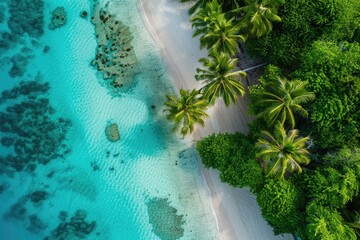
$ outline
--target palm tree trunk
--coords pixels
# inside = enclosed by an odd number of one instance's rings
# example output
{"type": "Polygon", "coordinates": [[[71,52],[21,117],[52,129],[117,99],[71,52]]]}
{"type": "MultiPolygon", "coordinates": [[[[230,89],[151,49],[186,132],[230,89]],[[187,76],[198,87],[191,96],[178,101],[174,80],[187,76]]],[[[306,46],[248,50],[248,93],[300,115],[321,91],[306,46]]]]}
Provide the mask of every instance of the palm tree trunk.
{"type": "Polygon", "coordinates": [[[255,69],[256,69],[263,66],[267,64],[268,63],[263,63],[249,68],[244,69],[241,71],[245,72],[255,69]]]}

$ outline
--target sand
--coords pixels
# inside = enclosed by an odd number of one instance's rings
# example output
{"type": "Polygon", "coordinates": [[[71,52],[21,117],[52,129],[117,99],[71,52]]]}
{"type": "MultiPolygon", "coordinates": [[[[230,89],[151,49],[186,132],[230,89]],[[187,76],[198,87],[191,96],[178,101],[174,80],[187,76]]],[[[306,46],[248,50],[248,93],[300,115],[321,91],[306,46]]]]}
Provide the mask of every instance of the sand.
{"type": "MultiPolygon", "coordinates": [[[[199,39],[191,37],[193,33],[187,12],[189,5],[184,3],[180,3],[179,0],[139,0],[138,6],[148,30],[156,43],[161,54],[170,73],[171,78],[178,89],[201,88],[201,83],[196,81],[194,77],[196,72],[196,68],[201,66],[198,62],[199,58],[207,56],[207,50],[200,50],[199,43],[199,39]]],[[[203,174],[211,193],[211,200],[218,223],[218,227],[221,239],[226,240],[243,240],[252,239],[256,240],[287,239],[293,239],[291,235],[278,236],[274,236],[272,229],[262,217],[254,195],[247,189],[235,189],[221,182],[217,170],[209,170],[202,167],[203,174]]],[[[217,101],[216,106],[211,107],[208,112],[210,117],[206,120],[205,128],[197,128],[189,139],[194,142],[203,137],[215,132],[232,132],[239,131],[244,133],[248,132],[247,123],[253,119],[248,113],[247,106],[248,98],[240,98],[236,104],[227,108],[221,100],[217,101]]]]}

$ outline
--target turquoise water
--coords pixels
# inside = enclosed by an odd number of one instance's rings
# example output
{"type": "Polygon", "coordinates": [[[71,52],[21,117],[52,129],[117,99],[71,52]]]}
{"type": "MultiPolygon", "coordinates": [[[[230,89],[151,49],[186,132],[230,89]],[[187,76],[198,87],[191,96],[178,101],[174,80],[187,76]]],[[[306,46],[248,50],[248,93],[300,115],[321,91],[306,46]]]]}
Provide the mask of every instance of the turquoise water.
{"type": "MultiPolygon", "coordinates": [[[[217,239],[216,221],[212,211],[209,193],[190,145],[171,133],[162,111],[162,105],[166,93],[174,92],[174,87],[161,60],[158,50],[142,22],[135,0],[112,0],[108,7],[123,22],[129,26],[134,36],[133,44],[141,72],[136,77],[135,84],[131,90],[116,97],[111,96],[102,83],[101,75],[89,64],[95,55],[96,43],[93,26],[88,19],[80,18],[80,12],[85,10],[90,13],[92,0],[45,0],[44,5],[44,34],[40,36],[25,33],[5,45],[0,41],[0,91],[13,89],[23,81],[28,83],[49,84],[50,90],[26,92],[9,99],[8,95],[3,95],[0,102],[0,123],[4,123],[0,133],[2,138],[23,139],[32,150],[36,149],[33,155],[17,150],[16,143],[0,146],[1,165],[0,190],[0,240],[22,240],[43,239],[48,236],[52,239],[62,239],[54,237],[54,229],[68,224],[74,215],[91,233],[77,236],[69,234],[65,239],[160,239],[149,220],[154,208],[148,208],[150,200],[166,199],[183,223],[177,227],[183,231],[181,239],[217,239]],[[48,29],[51,13],[57,6],[64,6],[67,12],[67,24],[52,31],[48,29]],[[108,142],[104,130],[108,123],[118,123],[121,138],[117,143],[108,142]],[[17,69],[12,71],[12,61],[19,63],[13,56],[20,53],[28,63],[23,65],[24,71],[17,69]],[[17,103],[42,102],[36,110],[23,109],[16,110],[17,103]],[[47,155],[43,152],[50,148],[58,155],[47,155]],[[17,127],[16,132],[7,130],[8,124],[17,127]],[[49,99],[48,105],[43,101],[39,99],[49,99]],[[9,154],[16,157],[9,158],[9,154]]],[[[0,25],[0,32],[9,32],[7,21],[10,17],[7,3],[14,2],[19,6],[33,0],[8,0],[0,2],[0,11],[5,13],[5,19],[0,25]]],[[[174,236],[161,239],[177,239],[178,234],[174,236]]],[[[2,40],[10,38],[2,33],[2,40]]],[[[168,216],[164,216],[163,221],[168,221],[168,216]]]]}

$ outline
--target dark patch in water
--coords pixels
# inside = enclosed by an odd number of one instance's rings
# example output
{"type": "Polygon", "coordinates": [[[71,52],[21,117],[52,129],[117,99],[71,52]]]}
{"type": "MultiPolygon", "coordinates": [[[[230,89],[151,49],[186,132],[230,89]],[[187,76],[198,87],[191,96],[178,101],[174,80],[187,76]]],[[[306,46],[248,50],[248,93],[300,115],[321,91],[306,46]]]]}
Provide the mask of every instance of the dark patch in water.
{"type": "Polygon", "coordinates": [[[52,171],[46,175],[48,178],[52,178],[54,176],[55,172],[56,171],[52,171]]]}
{"type": "Polygon", "coordinates": [[[20,54],[21,53],[13,55],[10,60],[12,64],[11,70],[10,68],[9,72],[9,76],[12,78],[19,77],[23,76],[26,71],[26,68],[29,62],[29,60],[33,58],[33,56],[31,55],[26,56],[28,55],[20,54]]]}
{"type": "Polygon", "coordinates": [[[71,151],[64,143],[68,129],[71,125],[71,121],[63,118],[58,118],[55,116],[56,110],[50,106],[49,99],[45,97],[49,89],[49,83],[40,84],[34,81],[20,82],[20,84],[12,89],[3,91],[0,96],[0,103],[7,103],[8,106],[4,112],[0,112],[0,130],[3,134],[0,143],[5,147],[12,149],[13,153],[6,156],[0,156],[0,172],[9,174],[9,170],[23,171],[25,170],[31,172],[35,171],[37,164],[41,164],[45,165],[53,159],[62,158],[71,151]],[[18,102],[8,102],[15,99],[18,102]]]}
{"type": "Polygon", "coordinates": [[[40,233],[47,228],[48,225],[37,216],[38,215],[33,214],[28,217],[29,223],[27,230],[33,233],[40,233]]]}
{"type": "Polygon", "coordinates": [[[90,163],[92,168],[93,168],[93,171],[99,171],[100,169],[100,168],[96,161],[94,161],[90,163]]]}
{"type": "Polygon", "coordinates": [[[183,215],[177,215],[177,209],[171,206],[170,205],[170,201],[166,198],[151,198],[146,204],[147,206],[150,225],[151,223],[153,227],[153,231],[161,240],[175,240],[181,238],[184,234],[184,230],[183,225],[186,223],[183,219],[183,215]]]}
{"type": "Polygon", "coordinates": [[[15,204],[10,207],[10,208],[3,216],[4,219],[9,220],[13,219],[23,221],[25,220],[27,211],[25,207],[25,203],[26,204],[28,200],[26,196],[21,198],[15,204]]]}
{"type": "Polygon", "coordinates": [[[87,222],[85,219],[87,215],[86,211],[82,210],[77,210],[74,215],[68,222],[67,219],[67,212],[61,211],[59,215],[60,222],[56,229],[51,232],[51,236],[45,237],[44,240],[51,240],[72,239],[76,238],[85,239],[93,232],[96,227],[96,221],[87,222]]]}
{"type": "Polygon", "coordinates": [[[8,21],[8,26],[12,33],[18,35],[23,35],[27,33],[32,37],[40,37],[44,32],[44,4],[43,0],[10,0],[8,4],[9,8],[10,17],[8,21]]]}
{"type": "Polygon", "coordinates": [[[28,195],[30,199],[33,203],[41,204],[48,196],[49,194],[46,192],[41,190],[37,190],[39,191],[36,191],[28,195]]]}
{"type": "Polygon", "coordinates": [[[2,183],[4,184],[0,184],[0,194],[1,194],[8,189],[9,185],[6,183],[2,183]]]}

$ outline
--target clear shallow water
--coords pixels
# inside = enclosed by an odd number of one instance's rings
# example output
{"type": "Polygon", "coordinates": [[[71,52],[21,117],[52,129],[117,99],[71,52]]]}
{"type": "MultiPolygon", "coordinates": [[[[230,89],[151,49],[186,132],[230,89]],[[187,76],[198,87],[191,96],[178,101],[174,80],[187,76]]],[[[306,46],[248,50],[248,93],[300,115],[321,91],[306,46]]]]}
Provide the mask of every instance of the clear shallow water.
{"type": "MultiPolygon", "coordinates": [[[[0,81],[1,90],[10,89],[21,81],[32,80],[40,73],[39,83],[49,82],[51,88],[45,97],[49,98],[50,104],[56,111],[55,117],[62,117],[71,120],[72,124],[67,133],[65,143],[72,151],[63,158],[55,158],[46,165],[37,165],[35,172],[23,171],[0,175],[0,184],[7,186],[0,196],[0,239],[12,240],[33,239],[42,239],[50,234],[60,224],[59,215],[60,211],[66,211],[71,218],[78,209],[85,210],[87,214],[86,222],[96,221],[96,229],[84,239],[159,239],[153,232],[146,203],[155,197],[168,198],[171,206],[177,209],[177,214],[183,215],[184,225],[184,236],[180,239],[217,239],[216,225],[210,203],[210,197],[192,151],[187,144],[171,134],[170,129],[162,113],[162,103],[166,94],[174,90],[156,47],[142,22],[137,10],[135,0],[113,0],[108,7],[132,30],[134,37],[133,43],[141,71],[136,77],[136,86],[129,92],[119,97],[112,97],[101,84],[102,80],[96,70],[89,65],[95,54],[96,44],[93,25],[88,20],[80,18],[80,12],[84,10],[90,12],[90,1],[80,0],[46,0],[45,5],[45,33],[34,46],[29,38],[24,37],[10,49],[1,52],[0,81]],[[11,67],[8,59],[20,51],[24,46],[28,46],[32,51],[27,55],[32,56],[22,77],[10,78],[8,72],[11,67]],[[66,25],[53,31],[48,30],[51,10],[63,5],[67,11],[68,20],[66,25]],[[122,140],[116,143],[109,142],[103,130],[110,121],[118,124],[122,140]],[[3,217],[15,203],[21,203],[26,210],[21,219],[3,217]],[[45,200],[35,204],[28,196],[35,191],[46,191],[48,195],[45,200]],[[44,224],[32,233],[28,229],[31,225],[30,216],[35,215],[44,224]],[[49,46],[49,52],[45,54],[43,50],[45,45],[49,46]],[[152,109],[150,105],[156,105],[156,110],[152,109]]],[[[3,157],[14,149],[0,146],[0,152],[3,157]]],[[[4,111],[10,102],[0,104],[0,111],[4,111]]],[[[3,23],[0,28],[4,30],[8,27],[3,23]]],[[[42,128],[41,124],[35,124],[34,128],[42,128]]],[[[7,6],[3,0],[0,5],[7,6]]]]}

